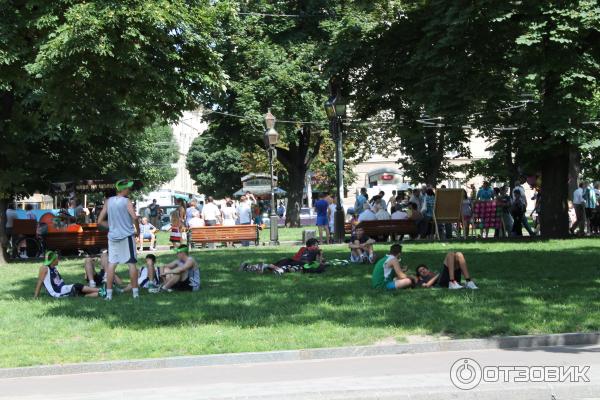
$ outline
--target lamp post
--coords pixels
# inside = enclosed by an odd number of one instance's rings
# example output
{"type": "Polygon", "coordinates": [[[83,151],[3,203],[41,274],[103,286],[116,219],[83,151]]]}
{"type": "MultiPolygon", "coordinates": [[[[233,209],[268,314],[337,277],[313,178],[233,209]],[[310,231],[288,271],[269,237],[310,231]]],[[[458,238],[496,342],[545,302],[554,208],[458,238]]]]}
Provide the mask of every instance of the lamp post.
{"type": "Polygon", "coordinates": [[[269,217],[270,223],[270,242],[273,246],[279,244],[278,237],[278,217],[276,213],[275,191],[274,182],[274,159],[276,156],[276,150],[275,146],[277,145],[279,138],[278,132],[274,129],[276,121],[276,119],[269,109],[267,113],[264,117],[266,129],[265,131],[264,138],[265,145],[267,149],[269,159],[270,169],[271,208],[269,217]]]}
{"type": "Polygon", "coordinates": [[[344,210],[342,204],[342,200],[344,192],[343,179],[343,148],[342,121],[346,114],[346,104],[338,89],[337,94],[329,98],[324,104],[325,110],[330,121],[330,131],[335,141],[336,147],[336,169],[337,183],[336,194],[337,201],[334,219],[334,236],[337,243],[343,243],[345,236],[344,226],[345,220],[344,210]]]}

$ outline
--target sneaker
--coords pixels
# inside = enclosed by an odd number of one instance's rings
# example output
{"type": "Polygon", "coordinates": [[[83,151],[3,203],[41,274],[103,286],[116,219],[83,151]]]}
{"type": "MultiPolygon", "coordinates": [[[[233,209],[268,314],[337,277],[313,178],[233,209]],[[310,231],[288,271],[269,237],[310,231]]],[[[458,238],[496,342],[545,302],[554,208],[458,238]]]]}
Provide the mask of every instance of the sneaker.
{"type": "Polygon", "coordinates": [[[161,292],[162,288],[159,286],[160,287],[155,287],[150,289],[149,287],[148,291],[150,293],[151,293],[155,294],[161,292]]]}
{"type": "Polygon", "coordinates": [[[465,286],[468,289],[475,290],[479,289],[478,288],[473,281],[468,281],[465,286]]]}
{"type": "Polygon", "coordinates": [[[464,289],[462,288],[464,287],[457,282],[450,282],[448,288],[452,290],[460,289],[464,289]]]}

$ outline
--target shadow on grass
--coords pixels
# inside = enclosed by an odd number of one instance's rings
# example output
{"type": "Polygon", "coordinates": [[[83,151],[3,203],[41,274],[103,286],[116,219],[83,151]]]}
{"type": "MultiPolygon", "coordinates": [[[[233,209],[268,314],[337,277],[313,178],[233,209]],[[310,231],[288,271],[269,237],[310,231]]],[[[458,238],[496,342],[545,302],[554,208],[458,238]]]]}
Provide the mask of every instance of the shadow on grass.
{"type": "MultiPolygon", "coordinates": [[[[302,327],[325,322],[341,326],[364,328],[400,328],[406,331],[454,337],[478,337],[540,333],[591,331],[600,329],[600,299],[596,277],[600,276],[600,268],[597,260],[598,246],[582,246],[585,241],[566,249],[553,249],[544,244],[533,244],[522,250],[515,250],[514,244],[502,245],[462,244],[407,246],[401,261],[411,267],[411,273],[419,262],[438,269],[447,249],[459,249],[465,253],[474,279],[480,287],[479,291],[459,291],[415,289],[392,293],[370,289],[371,266],[361,265],[330,268],[324,275],[288,274],[283,276],[261,275],[238,272],[237,267],[241,261],[273,261],[293,253],[293,248],[259,248],[193,253],[200,260],[202,275],[202,290],[197,293],[164,293],[153,295],[142,293],[142,298],[135,302],[129,295],[116,296],[112,303],[94,299],[79,299],[46,300],[52,305],[44,309],[42,316],[93,319],[100,320],[108,326],[141,330],[162,326],[193,326],[209,324],[244,328],[290,326],[302,327]]],[[[17,280],[9,290],[9,296],[30,298],[35,278],[17,280]]],[[[66,266],[63,275],[68,282],[81,280],[81,268],[66,266]]],[[[344,258],[348,255],[343,247],[324,249],[328,258],[344,258]]],[[[384,254],[386,246],[377,246],[378,254],[384,254]]],[[[168,261],[170,256],[159,256],[159,263],[168,261]]],[[[120,275],[127,273],[121,266],[120,275]]]]}

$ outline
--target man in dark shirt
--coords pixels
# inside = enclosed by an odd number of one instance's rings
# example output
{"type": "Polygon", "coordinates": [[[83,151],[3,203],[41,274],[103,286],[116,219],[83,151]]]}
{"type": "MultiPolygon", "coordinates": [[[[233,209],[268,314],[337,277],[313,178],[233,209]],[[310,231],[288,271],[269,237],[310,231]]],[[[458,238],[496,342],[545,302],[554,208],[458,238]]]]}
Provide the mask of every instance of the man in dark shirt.
{"type": "Polygon", "coordinates": [[[363,263],[368,262],[372,265],[375,261],[375,256],[373,250],[373,245],[377,242],[366,235],[365,236],[364,229],[357,227],[355,231],[354,235],[352,235],[349,247],[351,251],[350,261],[354,263],[363,263]]]}
{"type": "Polygon", "coordinates": [[[417,286],[428,288],[436,285],[440,287],[451,289],[459,289],[466,288],[474,290],[478,288],[472,280],[468,270],[465,257],[462,252],[449,252],[446,256],[443,266],[440,273],[436,274],[430,270],[426,265],[422,264],[416,268],[417,286]],[[464,288],[460,283],[463,274],[467,282],[464,288]]]}

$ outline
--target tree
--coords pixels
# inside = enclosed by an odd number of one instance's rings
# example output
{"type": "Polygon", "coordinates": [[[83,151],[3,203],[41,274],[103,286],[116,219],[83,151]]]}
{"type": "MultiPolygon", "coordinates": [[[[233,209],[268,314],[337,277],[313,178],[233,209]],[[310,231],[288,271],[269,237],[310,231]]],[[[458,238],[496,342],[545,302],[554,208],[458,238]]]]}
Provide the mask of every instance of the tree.
{"type": "MultiPolygon", "coordinates": [[[[4,250],[6,242],[3,220],[8,199],[47,189],[49,182],[66,177],[73,179],[109,174],[140,172],[136,165],[143,160],[134,158],[147,153],[152,146],[138,146],[138,141],[144,138],[144,130],[155,122],[174,121],[184,109],[191,109],[212,91],[221,89],[222,77],[218,64],[218,55],[211,46],[211,35],[219,8],[210,6],[210,1],[138,1],[116,2],[89,1],[85,2],[59,1],[34,3],[14,0],[0,0],[0,135],[3,145],[0,150],[0,241],[4,250]]],[[[4,251],[0,251],[0,263],[4,262],[4,251]]]]}
{"type": "Polygon", "coordinates": [[[187,167],[198,188],[201,193],[206,193],[219,198],[230,196],[240,188],[242,176],[249,172],[254,172],[245,169],[244,157],[244,153],[238,148],[229,143],[224,143],[212,134],[204,133],[195,139],[188,153],[187,160],[187,167]]]}
{"type": "MultiPolygon", "coordinates": [[[[216,138],[220,143],[222,160],[215,163],[215,167],[228,165],[226,156],[240,156],[228,150],[234,148],[240,153],[249,152],[263,152],[263,134],[262,117],[270,108],[274,115],[288,122],[280,121],[276,127],[280,134],[280,142],[277,148],[277,160],[285,170],[286,188],[289,198],[286,223],[291,226],[298,226],[300,221],[297,204],[301,204],[306,173],[318,155],[327,131],[327,120],[322,106],[327,97],[327,86],[331,73],[324,71],[323,66],[327,59],[326,45],[331,35],[324,25],[332,10],[337,10],[341,2],[305,1],[294,3],[275,3],[262,0],[231,4],[238,9],[223,21],[222,33],[216,40],[216,48],[223,56],[223,67],[230,80],[225,93],[208,104],[206,108],[218,111],[209,116],[210,126],[204,136],[216,138]],[[275,17],[262,14],[285,14],[293,17],[275,17]],[[242,118],[233,118],[222,113],[238,115],[242,118]]],[[[216,171],[205,171],[213,176],[222,173],[230,179],[240,172],[229,168],[216,171]]],[[[209,182],[214,179],[199,175],[209,182]]],[[[209,158],[203,157],[199,165],[209,158]]],[[[203,139],[196,143],[206,143],[203,139]]]]}
{"type": "Polygon", "coordinates": [[[533,115],[528,122],[529,138],[521,143],[531,162],[536,164],[542,176],[541,230],[543,236],[549,238],[568,236],[568,223],[567,208],[570,156],[572,151],[596,136],[599,129],[586,122],[597,118],[599,113],[597,98],[600,73],[600,50],[597,45],[600,38],[600,14],[597,1],[590,0],[510,3],[511,8],[504,17],[498,19],[496,25],[508,27],[511,35],[497,39],[510,45],[506,57],[511,62],[509,66],[502,64],[493,68],[504,69],[502,75],[516,77],[517,86],[535,100],[530,106],[533,115]]]}

